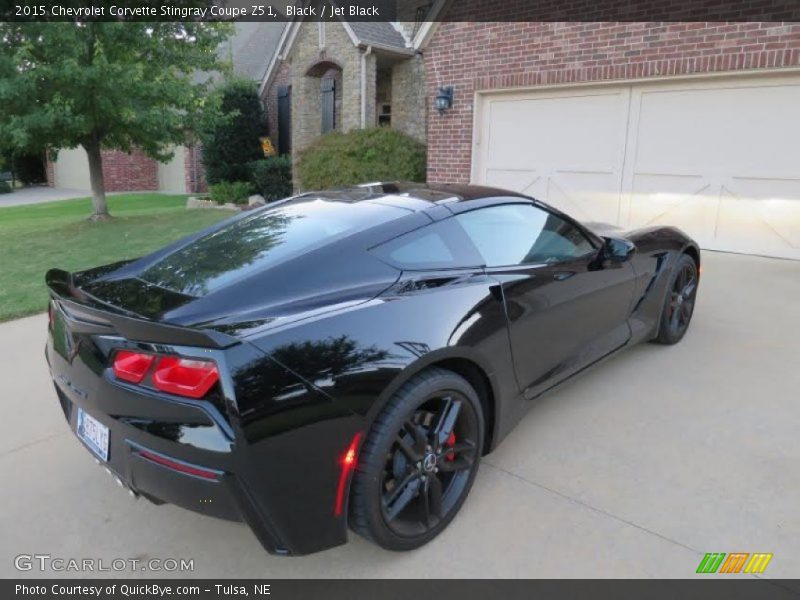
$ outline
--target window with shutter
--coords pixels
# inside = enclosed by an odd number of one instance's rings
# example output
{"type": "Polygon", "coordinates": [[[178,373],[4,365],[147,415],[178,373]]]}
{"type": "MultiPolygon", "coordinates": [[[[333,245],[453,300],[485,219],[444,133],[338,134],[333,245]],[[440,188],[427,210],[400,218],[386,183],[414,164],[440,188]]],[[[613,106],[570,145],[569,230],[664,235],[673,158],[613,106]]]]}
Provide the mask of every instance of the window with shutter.
{"type": "Polygon", "coordinates": [[[279,86],[277,94],[278,98],[278,152],[280,155],[289,154],[291,151],[291,86],[279,86]]]}
{"type": "Polygon", "coordinates": [[[335,129],[335,79],[326,77],[321,80],[321,131],[323,134],[335,129]]]}

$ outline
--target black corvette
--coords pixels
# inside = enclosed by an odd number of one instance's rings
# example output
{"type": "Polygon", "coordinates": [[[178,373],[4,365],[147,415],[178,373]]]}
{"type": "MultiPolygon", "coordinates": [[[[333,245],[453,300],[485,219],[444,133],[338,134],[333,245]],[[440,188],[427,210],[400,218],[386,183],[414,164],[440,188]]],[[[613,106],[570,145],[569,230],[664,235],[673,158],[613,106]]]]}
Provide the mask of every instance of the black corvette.
{"type": "Polygon", "coordinates": [[[695,243],[677,229],[660,226],[616,235],[578,222],[539,201],[502,190],[468,186],[376,184],[345,190],[306,194],[242,214],[142,258],[72,274],[53,269],[46,276],[51,295],[47,357],[64,414],[82,442],[132,494],[247,523],[269,553],[307,554],[346,542],[347,526],[389,550],[414,549],[437,535],[457,513],[471,488],[481,456],[495,447],[541,394],[618,350],[649,339],[672,345],[683,337],[691,318],[699,280],[700,251],[695,243]]]}

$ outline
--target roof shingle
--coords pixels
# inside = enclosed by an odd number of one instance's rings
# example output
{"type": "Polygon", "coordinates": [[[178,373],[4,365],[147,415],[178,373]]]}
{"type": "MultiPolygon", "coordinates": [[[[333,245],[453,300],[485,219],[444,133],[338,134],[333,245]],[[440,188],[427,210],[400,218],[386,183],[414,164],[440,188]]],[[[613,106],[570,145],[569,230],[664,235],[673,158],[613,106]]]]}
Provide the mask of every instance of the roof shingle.
{"type": "Polygon", "coordinates": [[[256,81],[261,81],[272,58],[277,49],[284,28],[287,24],[283,22],[236,22],[235,27],[235,33],[228,41],[221,53],[225,58],[232,59],[234,73],[238,75],[256,81]]]}
{"type": "Polygon", "coordinates": [[[359,41],[367,45],[374,44],[406,50],[407,48],[405,40],[399,31],[389,22],[379,22],[356,21],[348,23],[359,41]]]}

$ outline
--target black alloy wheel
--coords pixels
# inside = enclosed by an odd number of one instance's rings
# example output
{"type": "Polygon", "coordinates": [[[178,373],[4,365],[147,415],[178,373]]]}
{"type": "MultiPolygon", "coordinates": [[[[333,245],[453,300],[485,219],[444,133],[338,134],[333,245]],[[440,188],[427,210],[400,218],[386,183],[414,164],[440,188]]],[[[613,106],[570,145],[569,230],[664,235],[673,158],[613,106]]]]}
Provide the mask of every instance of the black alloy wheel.
{"type": "Polygon", "coordinates": [[[674,344],[681,340],[689,326],[693,314],[698,286],[698,273],[696,264],[690,256],[684,254],[678,259],[671,284],[668,290],[658,336],[655,341],[667,344],[674,344]]]}
{"type": "Polygon", "coordinates": [[[424,544],[444,529],[460,508],[470,489],[478,467],[483,441],[483,417],[479,398],[468,382],[456,374],[442,369],[434,368],[417,375],[400,388],[377,419],[362,449],[353,483],[350,507],[351,525],[356,532],[390,550],[409,550],[424,544]]]}

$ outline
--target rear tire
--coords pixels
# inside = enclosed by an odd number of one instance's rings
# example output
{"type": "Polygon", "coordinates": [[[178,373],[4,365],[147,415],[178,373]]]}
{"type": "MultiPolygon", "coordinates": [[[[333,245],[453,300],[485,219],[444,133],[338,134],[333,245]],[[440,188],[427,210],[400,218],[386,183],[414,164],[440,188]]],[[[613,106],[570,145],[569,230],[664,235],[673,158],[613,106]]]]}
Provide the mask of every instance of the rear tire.
{"type": "Polygon", "coordinates": [[[484,422],[480,401],[476,392],[465,379],[450,371],[439,368],[430,368],[414,376],[394,394],[375,421],[362,447],[351,487],[349,521],[352,529],[362,536],[389,550],[406,551],[422,546],[444,530],[460,509],[472,486],[478,467],[483,446],[484,422]]]}
{"type": "Polygon", "coordinates": [[[699,280],[697,266],[692,257],[683,253],[676,262],[666,293],[657,335],[653,342],[670,345],[675,344],[681,340],[688,329],[693,314],[699,280]]]}

